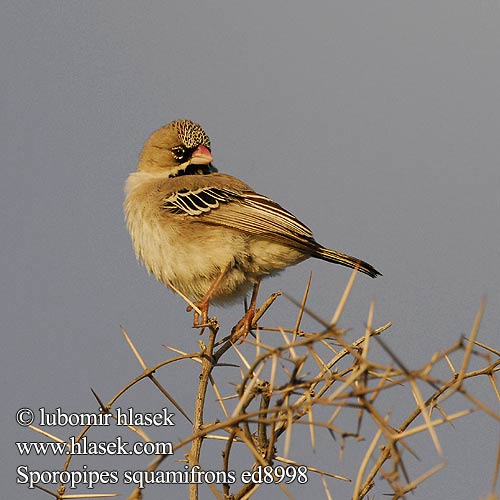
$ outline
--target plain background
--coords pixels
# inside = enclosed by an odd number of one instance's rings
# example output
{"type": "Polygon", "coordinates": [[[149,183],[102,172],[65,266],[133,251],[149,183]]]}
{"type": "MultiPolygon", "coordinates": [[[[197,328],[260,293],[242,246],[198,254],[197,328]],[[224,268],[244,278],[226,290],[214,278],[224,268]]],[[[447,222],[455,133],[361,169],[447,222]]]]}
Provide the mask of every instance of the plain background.
{"type": "MultiPolygon", "coordinates": [[[[500,9],[497,2],[443,1],[286,2],[172,1],[2,1],[0,20],[2,178],[0,183],[2,348],[1,353],[1,484],[4,498],[49,498],[15,483],[17,466],[25,462],[33,468],[60,469],[61,457],[20,457],[13,442],[42,439],[14,423],[17,408],[61,407],[67,412],[95,411],[91,386],[106,400],[141,370],[120,334],[118,325],[123,324],[150,365],[170,356],[161,346],[167,343],[189,352],[199,348],[182,301],[165,289],[136,264],[122,214],[123,186],[150,131],[176,118],[189,118],[202,124],[211,137],[216,167],[240,178],[288,208],[312,228],[320,243],[368,260],[385,275],[375,281],[359,275],[341,326],[353,329],[353,340],[362,332],[371,296],[375,298],[375,325],[395,323],[385,340],[407,365],[414,369],[464,334],[468,335],[483,294],[488,301],[478,340],[498,348],[500,300],[500,180],[499,157],[500,119],[500,9]]],[[[489,493],[498,443],[498,424],[478,414],[438,431],[449,466],[418,488],[411,498],[476,499],[489,493]]],[[[280,288],[300,297],[309,272],[313,272],[312,308],[328,319],[349,277],[349,270],[317,261],[307,261],[264,283],[264,294],[280,288]]],[[[163,372],[161,381],[190,409],[195,370],[163,372]]],[[[164,404],[154,389],[145,383],[130,396],[140,409],[164,404]]],[[[498,404],[486,379],[475,388],[477,397],[494,408],[498,404]]],[[[440,462],[430,445],[422,450],[419,473],[440,462]]],[[[241,305],[215,311],[225,326],[241,316],[241,305]]],[[[353,488],[332,480],[333,498],[349,498],[353,488]]],[[[325,498],[319,480],[296,495],[325,498]]],[[[342,473],[356,471],[360,458],[346,453],[342,473]]],[[[338,445],[329,440],[317,456],[338,455],[338,445]]],[[[269,314],[267,323],[291,322],[280,310],[269,314]]],[[[164,498],[171,490],[151,489],[145,492],[148,499],[164,498]]],[[[113,461],[90,458],[86,463],[111,469],[113,461]]],[[[141,469],[149,458],[127,461],[129,468],[141,469]]],[[[181,423],[170,439],[186,434],[189,427],[181,423]]],[[[53,429],[54,434],[66,437],[72,429],[53,429]]],[[[132,489],[121,485],[110,490],[127,494],[132,489]]],[[[283,298],[283,310],[295,311],[283,298]]],[[[358,444],[361,455],[369,443],[358,444]]],[[[377,489],[376,499],[388,491],[377,489]]],[[[285,498],[278,488],[272,495],[285,498]]]]}

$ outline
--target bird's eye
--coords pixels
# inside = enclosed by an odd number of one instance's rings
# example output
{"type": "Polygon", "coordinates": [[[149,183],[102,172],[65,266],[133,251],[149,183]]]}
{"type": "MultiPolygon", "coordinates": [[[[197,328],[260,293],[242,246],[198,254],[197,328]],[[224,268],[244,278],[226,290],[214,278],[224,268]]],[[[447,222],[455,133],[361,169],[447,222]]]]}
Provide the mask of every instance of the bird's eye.
{"type": "Polygon", "coordinates": [[[174,159],[179,160],[179,161],[185,159],[187,154],[187,150],[185,147],[181,146],[176,146],[171,149],[171,151],[174,158],[174,159]]]}

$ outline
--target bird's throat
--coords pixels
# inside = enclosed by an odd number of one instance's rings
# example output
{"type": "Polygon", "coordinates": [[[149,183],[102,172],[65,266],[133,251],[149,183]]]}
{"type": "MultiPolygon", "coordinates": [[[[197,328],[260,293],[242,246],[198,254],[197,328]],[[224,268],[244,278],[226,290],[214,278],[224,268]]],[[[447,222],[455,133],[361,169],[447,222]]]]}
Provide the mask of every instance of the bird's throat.
{"type": "Polygon", "coordinates": [[[178,177],[186,175],[206,175],[217,172],[217,169],[211,164],[204,164],[202,165],[198,164],[194,164],[190,163],[185,168],[181,168],[176,172],[169,177],[178,177]]]}

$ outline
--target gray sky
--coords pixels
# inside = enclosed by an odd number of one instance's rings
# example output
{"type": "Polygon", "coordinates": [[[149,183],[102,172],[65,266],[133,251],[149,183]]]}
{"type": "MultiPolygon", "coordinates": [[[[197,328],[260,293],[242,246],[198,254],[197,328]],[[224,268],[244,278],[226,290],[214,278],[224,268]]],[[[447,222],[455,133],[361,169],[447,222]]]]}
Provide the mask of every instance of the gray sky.
{"type": "MultiPolygon", "coordinates": [[[[362,332],[371,296],[375,297],[375,325],[395,322],[387,342],[409,366],[414,368],[470,330],[482,295],[489,300],[478,339],[497,348],[500,308],[500,176],[498,148],[500,133],[500,9],[497,2],[442,1],[398,2],[307,2],[87,1],[2,1],[0,20],[1,113],[0,130],[3,170],[0,194],[2,249],[0,253],[3,343],[1,369],[3,422],[0,480],[6,498],[41,498],[43,494],[15,485],[15,468],[26,461],[31,467],[59,469],[63,461],[55,457],[20,457],[12,442],[40,438],[14,423],[17,408],[62,407],[69,412],[95,409],[89,386],[108,398],[141,370],[120,335],[119,324],[123,324],[151,365],[169,355],[161,346],[167,342],[187,351],[196,350],[198,337],[180,299],[163,288],[136,263],[122,216],[123,185],[149,132],[174,119],[187,117],[202,124],[211,137],[216,167],[238,177],[288,208],[311,227],[320,243],[365,259],[385,274],[375,281],[359,275],[341,326],[362,332]]],[[[489,419],[470,417],[442,433],[448,468],[417,489],[412,498],[477,498],[488,493],[498,438],[497,426],[489,419]]],[[[312,305],[318,314],[328,318],[350,275],[346,269],[310,260],[264,283],[265,294],[280,288],[300,297],[309,271],[313,271],[312,305]]],[[[161,404],[157,392],[145,385],[130,398],[139,407],[161,404]]],[[[179,394],[193,370],[168,379],[170,391],[179,394]]],[[[227,327],[242,311],[235,306],[215,312],[227,327]]],[[[476,394],[490,405],[496,404],[485,380],[476,394]]],[[[335,483],[336,498],[348,498],[351,489],[335,483]]],[[[314,498],[323,498],[319,482],[309,490],[314,498]]],[[[283,321],[282,313],[270,314],[268,323],[283,321]]],[[[164,498],[161,490],[151,490],[146,498],[164,498]]],[[[421,470],[434,466],[437,460],[434,456],[421,470]]]]}

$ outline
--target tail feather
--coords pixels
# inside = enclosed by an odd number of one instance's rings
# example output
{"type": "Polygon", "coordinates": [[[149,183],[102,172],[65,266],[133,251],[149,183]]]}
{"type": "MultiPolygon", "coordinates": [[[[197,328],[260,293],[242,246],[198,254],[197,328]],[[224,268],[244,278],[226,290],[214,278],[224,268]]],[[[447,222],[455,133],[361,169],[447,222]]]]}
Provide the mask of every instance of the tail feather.
{"type": "Polygon", "coordinates": [[[323,247],[319,247],[312,255],[317,258],[330,262],[336,263],[347,267],[354,268],[358,267],[359,271],[363,272],[373,278],[383,275],[369,264],[357,258],[323,247]]]}

